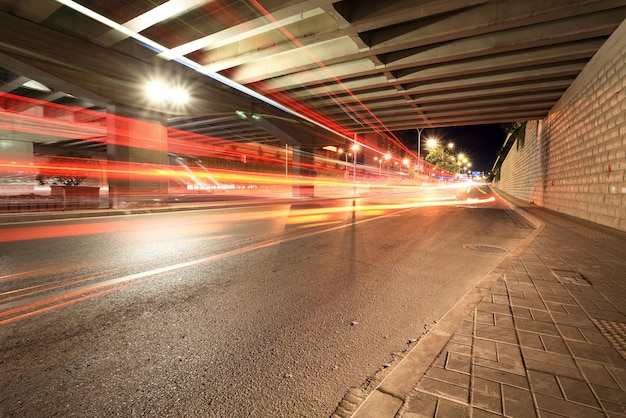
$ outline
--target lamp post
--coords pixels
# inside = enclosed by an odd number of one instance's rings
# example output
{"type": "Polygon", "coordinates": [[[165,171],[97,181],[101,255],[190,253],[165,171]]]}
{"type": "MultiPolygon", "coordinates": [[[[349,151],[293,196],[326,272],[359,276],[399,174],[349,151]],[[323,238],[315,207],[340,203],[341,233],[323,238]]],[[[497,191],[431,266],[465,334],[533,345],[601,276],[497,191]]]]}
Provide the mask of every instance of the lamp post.
{"type": "Polygon", "coordinates": [[[418,172],[418,176],[421,172],[421,135],[422,131],[426,128],[417,128],[418,137],[417,146],[417,156],[418,172]]]}
{"type": "Polygon", "coordinates": [[[351,148],[353,152],[353,163],[354,161],[353,168],[353,177],[354,191],[354,195],[356,195],[356,166],[357,152],[360,148],[360,146],[359,145],[355,143],[351,148]]]}
{"type": "Polygon", "coordinates": [[[382,177],[382,168],[383,158],[381,157],[377,157],[373,158],[379,163],[379,179],[383,178],[382,177]]]}
{"type": "Polygon", "coordinates": [[[386,162],[387,162],[387,168],[388,166],[387,175],[387,181],[389,177],[390,167],[389,161],[391,158],[391,154],[387,153],[384,157],[386,162]]]}
{"type": "Polygon", "coordinates": [[[339,148],[338,153],[340,154],[344,153],[345,155],[345,175],[343,176],[347,177],[348,175],[348,152],[343,150],[342,148],[339,148]]]}

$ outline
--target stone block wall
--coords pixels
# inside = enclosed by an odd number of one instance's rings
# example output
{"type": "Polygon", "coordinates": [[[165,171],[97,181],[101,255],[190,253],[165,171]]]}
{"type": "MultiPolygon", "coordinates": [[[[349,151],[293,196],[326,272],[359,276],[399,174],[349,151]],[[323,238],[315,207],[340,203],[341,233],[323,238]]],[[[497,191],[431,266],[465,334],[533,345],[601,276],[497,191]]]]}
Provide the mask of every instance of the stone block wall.
{"type": "Polygon", "coordinates": [[[621,230],[626,231],[626,22],[623,22],[596,54],[544,120],[527,122],[525,144],[520,150],[514,145],[502,166],[500,180],[495,187],[523,200],[563,213],[621,230]]]}

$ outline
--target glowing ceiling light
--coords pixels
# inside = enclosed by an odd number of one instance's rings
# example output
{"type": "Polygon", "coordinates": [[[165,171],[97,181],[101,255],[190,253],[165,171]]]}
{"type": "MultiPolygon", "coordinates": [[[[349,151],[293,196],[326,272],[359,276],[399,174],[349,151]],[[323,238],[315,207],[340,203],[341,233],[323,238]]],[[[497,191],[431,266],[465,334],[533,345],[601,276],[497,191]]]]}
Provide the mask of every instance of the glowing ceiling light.
{"type": "Polygon", "coordinates": [[[183,104],[187,102],[189,98],[188,92],[181,88],[174,88],[170,90],[170,99],[173,103],[178,104],[183,104]]]}
{"type": "Polygon", "coordinates": [[[158,82],[149,82],[145,87],[146,92],[148,96],[151,100],[161,102],[166,101],[170,93],[168,87],[164,83],[158,82]]]}

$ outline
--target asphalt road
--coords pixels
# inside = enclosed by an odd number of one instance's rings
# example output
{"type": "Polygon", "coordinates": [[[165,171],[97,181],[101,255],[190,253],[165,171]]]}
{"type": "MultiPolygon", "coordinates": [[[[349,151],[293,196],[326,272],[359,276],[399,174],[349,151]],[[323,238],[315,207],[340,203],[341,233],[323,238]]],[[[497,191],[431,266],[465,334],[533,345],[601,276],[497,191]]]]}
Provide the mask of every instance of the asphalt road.
{"type": "MultiPolygon", "coordinates": [[[[350,387],[364,387],[381,368],[394,365],[394,357],[408,348],[507,255],[502,250],[513,250],[532,229],[502,202],[433,205],[442,193],[422,190],[416,192],[351,199],[319,200],[192,211],[6,224],[0,227],[0,416],[39,417],[49,416],[250,417],[329,417],[350,387]]],[[[488,191],[474,192],[481,198],[488,191]]]]}

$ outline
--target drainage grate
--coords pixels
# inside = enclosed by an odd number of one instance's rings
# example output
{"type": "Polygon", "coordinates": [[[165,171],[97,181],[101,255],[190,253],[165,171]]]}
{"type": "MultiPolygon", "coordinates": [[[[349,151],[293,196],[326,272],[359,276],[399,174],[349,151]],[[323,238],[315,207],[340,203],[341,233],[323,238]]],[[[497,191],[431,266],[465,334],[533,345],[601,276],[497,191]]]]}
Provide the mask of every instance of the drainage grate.
{"type": "Polygon", "coordinates": [[[508,252],[508,250],[504,248],[496,246],[487,245],[475,244],[467,244],[463,246],[466,250],[467,249],[485,252],[508,252]]]}
{"type": "Polygon", "coordinates": [[[624,358],[626,358],[626,324],[618,322],[601,319],[592,319],[594,323],[600,330],[603,335],[607,338],[613,346],[615,348],[621,353],[624,358]]]}
{"type": "Polygon", "coordinates": [[[584,286],[591,286],[591,283],[587,280],[580,274],[576,272],[572,271],[564,270],[553,270],[553,272],[559,281],[563,284],[574,284],[584,286]]]}

